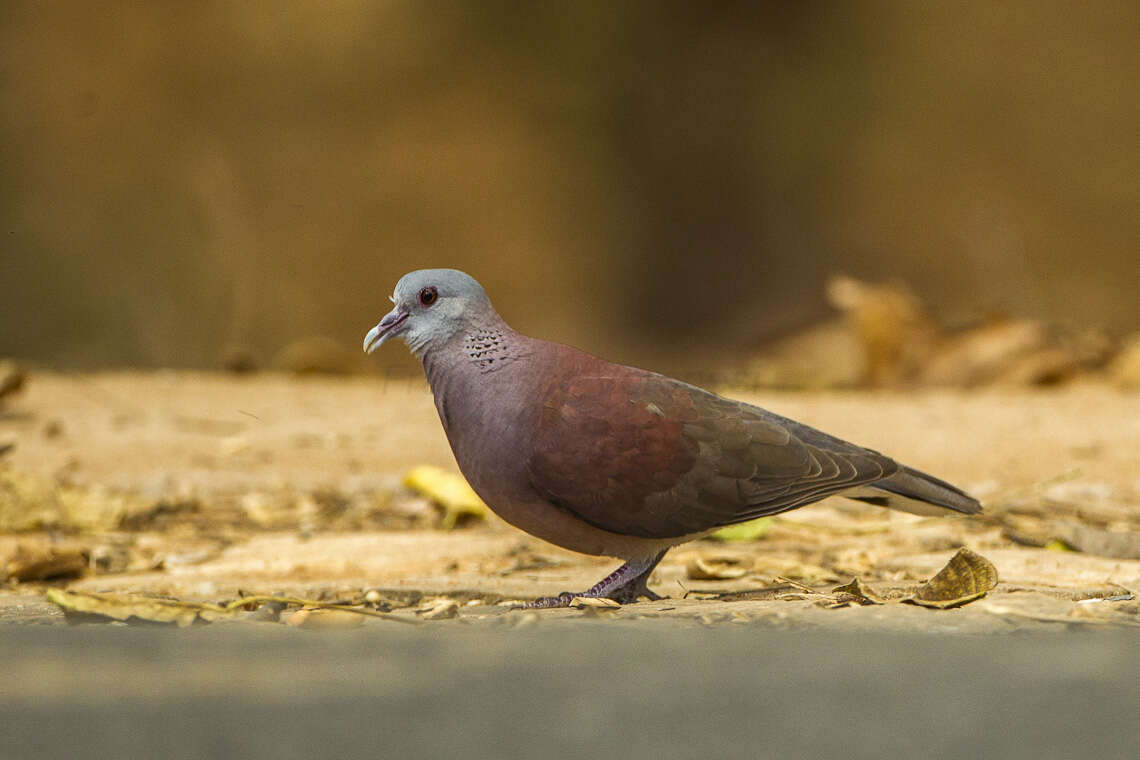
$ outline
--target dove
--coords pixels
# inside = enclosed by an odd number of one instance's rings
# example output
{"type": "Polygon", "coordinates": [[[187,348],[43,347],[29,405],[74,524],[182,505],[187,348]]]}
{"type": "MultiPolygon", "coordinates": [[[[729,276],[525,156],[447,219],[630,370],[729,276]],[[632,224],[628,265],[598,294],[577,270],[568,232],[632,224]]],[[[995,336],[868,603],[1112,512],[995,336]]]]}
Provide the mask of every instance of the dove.
{"type": "Polygon", "coordinates": [[[399,280],[390,299],[395,306],[364,338],[364,350],[370,354],[390,339],[401,338],[422,364],[440,420],[460,471],[487,505],[508,523],[536,537],[575,552],[621,559],[625,564],[586,591],[539,598],[530,607],[568,606],[575,597],[606,597],[622,603],[662,599],[646,585],[652,572],[669,548],[707,535],[722,527],[790,510],[835,495],[922,515],[980,513],[979,502],[955,486],[885,456],[768,411],[647,370],[612,363],[572,347],[516,333],[497,313],[482,286],[471,276],[454,268],[412,271],[399,280]]]}

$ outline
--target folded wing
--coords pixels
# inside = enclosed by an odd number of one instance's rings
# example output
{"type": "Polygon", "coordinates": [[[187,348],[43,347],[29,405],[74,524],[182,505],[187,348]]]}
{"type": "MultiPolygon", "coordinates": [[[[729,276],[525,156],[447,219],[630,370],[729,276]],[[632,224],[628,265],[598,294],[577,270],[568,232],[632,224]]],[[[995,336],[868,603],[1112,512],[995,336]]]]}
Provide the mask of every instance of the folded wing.
{"type": "Polygon", "coordinates": [[[562,374],[547,386],[527,465],[532,487],[546,499],[596,527],[612,532],[648,538],[675,538],[792,509],[834,494],[887,478],[900,469],[892,459],[743,403],[730,400],[660,375],[621,367],[617,371],[594,374],[562,374]]]}

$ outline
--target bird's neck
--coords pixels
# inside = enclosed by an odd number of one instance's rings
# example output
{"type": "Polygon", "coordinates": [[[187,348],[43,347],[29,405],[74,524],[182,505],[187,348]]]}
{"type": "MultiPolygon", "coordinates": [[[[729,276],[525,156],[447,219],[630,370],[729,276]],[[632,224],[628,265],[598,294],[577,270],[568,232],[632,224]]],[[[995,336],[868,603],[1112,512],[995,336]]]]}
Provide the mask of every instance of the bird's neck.
{"type": "Polygon", "coordinates": [[[521,370],[527,365],[521,359],[530,355],[532,340],[513,331],[500,320],[498,324],[479,324],[457,334],[447,346],[424,352],[420,357],[437,409],[446,432],[454,447],[456,439],[491,435],[501,426],[515,425],[517,414],[510,404],[501,403],[493,410],[471,400],[489,392],[501,399],[522,398],[528,394],[513,392],[529,381],[530,373],[521,370]]]}
{"type": "Polygon", "coordinates": [[[471,380],[499,373],[529,353],[528,339],[513,330],[496,314],[486,318],[466,325],[448,340],[445,345],[428,347],[420,356],[426,377],[434,392],[438,392],[458,380],[471,380]]]}

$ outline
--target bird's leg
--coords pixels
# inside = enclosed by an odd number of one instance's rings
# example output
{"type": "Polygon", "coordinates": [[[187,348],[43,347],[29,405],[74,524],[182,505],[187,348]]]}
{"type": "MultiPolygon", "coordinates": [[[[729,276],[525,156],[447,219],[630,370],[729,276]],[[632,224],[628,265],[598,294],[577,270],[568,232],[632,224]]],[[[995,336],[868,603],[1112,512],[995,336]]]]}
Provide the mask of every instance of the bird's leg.
{"type": "Polygon", "coordinates": [[[629,561],[585,592],[577,593],[565,592],[553,597],[542,597],[524,606],[528,608],[544,608],[567,607],[575,597],[610,598],[622,604],[635,603],[641,596],[653,601],[663,598],[647,588],[648,578],[666,552],[662,551],[656,555],[646,559],[629,561]]]}

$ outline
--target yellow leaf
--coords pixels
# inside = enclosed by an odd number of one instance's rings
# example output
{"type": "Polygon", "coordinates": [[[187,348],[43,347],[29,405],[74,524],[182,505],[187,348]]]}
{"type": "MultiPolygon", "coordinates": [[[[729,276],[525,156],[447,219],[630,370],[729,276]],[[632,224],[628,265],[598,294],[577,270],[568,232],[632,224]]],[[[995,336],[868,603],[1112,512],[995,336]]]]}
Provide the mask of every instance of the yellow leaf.
{"type": "Polygon", "coordinates": [[[709,538],[725,541],[749,541],[761,539],[768,531],[771,521],[771,517],[762,517],[757,519],[724,527],[709,535],[709,538]]]}
{"type": "Polygon", "coordinates": [[[431,465],[421,465],[410,470],[403,479],[406,486],[441,506],[446,511],[440,526],[447,530],[453,529],[461,517],[469,517],[480,519],[486,519],[488,508],[466,481],[460,476],[431,465]]]}
{"type": "Polygon", "coordinates": [[[1068,543],[1061,539],[1052,539],[1045,544],[1044,548],[1049,551],[1072,552],[1076,550],[1068,543]]]}

